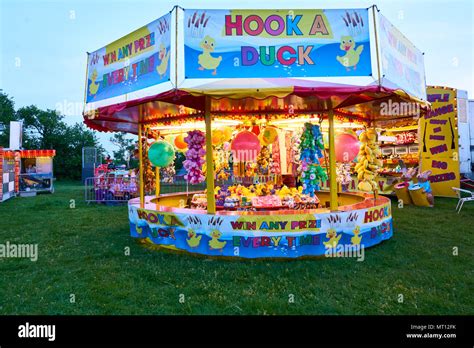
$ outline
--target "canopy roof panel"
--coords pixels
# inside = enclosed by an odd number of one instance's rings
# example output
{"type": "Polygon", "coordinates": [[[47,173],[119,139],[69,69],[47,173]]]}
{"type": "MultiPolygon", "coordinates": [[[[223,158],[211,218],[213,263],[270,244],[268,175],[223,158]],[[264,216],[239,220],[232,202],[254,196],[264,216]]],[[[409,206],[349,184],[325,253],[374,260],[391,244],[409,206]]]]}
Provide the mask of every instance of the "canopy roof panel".
{"type": "Polygon", "coordinates": [[[323,113],[332,108],[338,113],[365,122],[383,122],[417,117],[429,108],[424,90],[424,68],[420,52],[386,20],[374,9],[314,10],[186,10],[176,7],[170,13],[88,56],[88,77],[86,93],[85,123],[96,130],[137,132],[138,122],[169,124],[201,119],[206,97],[212,97],[211,112],[224,118],[234,118],[255,113],[268,118],[282,118],[300,114],[323,113]],[[389,103],[408,103],[419,106],[403,115],[383,111],[389,103]],[[382,39],[375,37],[375,28],[380,22],[383,26],[382,39]],[[410,48],[405,52],[397,51],[397,41],[410,48]],[[378,78],[382,73],[386,75],[384,79],[378,78]]]}

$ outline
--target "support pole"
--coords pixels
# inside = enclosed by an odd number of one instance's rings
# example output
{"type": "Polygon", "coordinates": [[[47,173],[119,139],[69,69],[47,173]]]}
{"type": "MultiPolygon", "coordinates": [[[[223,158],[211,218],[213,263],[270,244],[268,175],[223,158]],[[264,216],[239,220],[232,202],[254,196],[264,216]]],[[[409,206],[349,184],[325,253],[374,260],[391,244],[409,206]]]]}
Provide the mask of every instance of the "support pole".
{"type": "Polygon", "coordinates": [[[160,194],[160,169],[159,167],[155,167],[155,192],[156,198],[158,198],[160,194]]]}
{"type": "Polygon", "coordinates": [[[374,26],[375,44],[376,54],[377,68],[378,80],[378,84],[380,87],[382,83],[381,78],[382,78],[381,74],[380,61],[379,52],[378,39],[377,28],[376,9],[376,5],[372,5],[373,20],[374,26]]]}
{"type": "Polygon", "coordinates": [[[143,138],[142,134],[143,130],[143,127],[141,123],[142,115],[142,108],[140,104],[139,109],[139,114],[138,135],[139,157],[139,179],[140,201],[140,208],[144,208],[145,204],[144,187],[144,174],[143,151],[143,138]]]}
{"type": "Polygon", "coordinates": [[[211,105],[211,98],[206,95],[205,104],[205,121],[206,143],[206,176],[207,198],[207,210],[208,214],[215,214],[216,210],[214,191],[214,174],[213,151],[212,143],[211,112],[210,113],[211,105]]]}
{"type": "Polygon", "coordinates": [[[338,211],[337,192],[336,167],[335,141],[334,120],[334,112],[331,106],[328,112],[329,132],[329,158],[330,180],[330,211],[338,211]]]}

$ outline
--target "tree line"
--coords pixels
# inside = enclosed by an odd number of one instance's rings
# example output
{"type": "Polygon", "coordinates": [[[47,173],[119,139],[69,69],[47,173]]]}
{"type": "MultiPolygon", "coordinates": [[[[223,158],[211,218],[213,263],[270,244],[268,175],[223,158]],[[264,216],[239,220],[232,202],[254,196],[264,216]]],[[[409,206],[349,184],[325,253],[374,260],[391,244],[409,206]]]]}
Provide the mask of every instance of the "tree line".
{"type": "Polygon", "coordinates": [[[23,121],[23,149],[52,149],[56,150],[56,156],[54,159],[54,173],[56,178],[81,179],[82,163],[82,147],[96,147],[100,153],[104,154],[105,152],[94,132],[87,129],[82,123],[77,123],[73,125],[69,125],[64,122],[65,116],[60,114],[58,111],[49,109],[44,110],[40,109],[34,105],[27,106],[16,109],[12,98],[0,90],[0,147],[9,148],[9,131],[10,121],[23,121]]]}

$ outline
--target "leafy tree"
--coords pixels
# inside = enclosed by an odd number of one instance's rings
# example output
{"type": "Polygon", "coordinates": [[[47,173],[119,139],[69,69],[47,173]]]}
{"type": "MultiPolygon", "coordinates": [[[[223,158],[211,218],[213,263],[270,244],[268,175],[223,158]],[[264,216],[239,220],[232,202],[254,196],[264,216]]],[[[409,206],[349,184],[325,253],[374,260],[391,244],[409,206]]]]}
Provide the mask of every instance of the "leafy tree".
{"type": "Polygon", "coordinates": [[[86,129],[83,124],[76,123],[75,125],[66,127],[62,136],[61,137],[49,140],[54,142],[54,148],[56,149],[55,168],[56,177],[65,177],[73,179],[78,179],[81,177],[82,163],[82,151],[83,147],[96,147],[101,155],[106,151],[98,144],[98,140],[93,131],[86,129]]]}
{"type": "Polygon", "coordinates": [[[10,121],[14,121],[17,120],[16,116],[16,112],[15,112],[13,99],[10,99],[7,94],[3,93],[0,89],[0,147],[5,147],[5,148],[9,146],[9,129],[10,121]]]}
{"type": "Polygon", "coordinates": [[[121,132],[119,133],[115,133],[110,139],[111,142],[118,147],[119,150],[113,151],[114,163],[117,165],[126,164],[128,168],[138,166],[137,161],[133,158],[133,154],[135,149],[136,140],[131,139],[126,137],[126,133],[121,132]]]}
{"type": "MultiPolygon", "coordinates": [[[[14,102],[12,98],[11,98],[0,90],[0,147],[9,148],[10,124],[11,121],[21,121],[21,119],[18,115],[14,108],[14,102]]],[[[23,147],[29,149],[29,148],[33,149],[37,147],[36,139],[33,138],[23,131],[23,147]]]]}
{"type": "Polygon", "coordinates": [[[56,156],[54,160],[54,166],[55,176],[61,178],[66,178],[77,179],[81,177],[82,161],[82,147],[96,147],[102,155],[105,151],[102,147],[93,131],[86,129],[83,124],[68,125],[63,121],[65,117],[54,110],[42,110],[34,105],[23,107],[15,111],[13,101],[7,94],[0,92],[0,146],[9,147],[9,125],[10,121],[23,121],[23,147],[26,149],[56,149],[56,156]]]}
{"type": "Polygon", "coordinates": [[[23,120],[24,124],[23,125],[26,135],[36,140],[34,146],[40,149],[53,149],[59,143],[67,139],[61,139],[67,130],[68,126],[63,121],[64,117],[54,110],[42,110],[33,105],[25,107],[23,107],[17,110],[17,115],[19,119],[23,120]]]}

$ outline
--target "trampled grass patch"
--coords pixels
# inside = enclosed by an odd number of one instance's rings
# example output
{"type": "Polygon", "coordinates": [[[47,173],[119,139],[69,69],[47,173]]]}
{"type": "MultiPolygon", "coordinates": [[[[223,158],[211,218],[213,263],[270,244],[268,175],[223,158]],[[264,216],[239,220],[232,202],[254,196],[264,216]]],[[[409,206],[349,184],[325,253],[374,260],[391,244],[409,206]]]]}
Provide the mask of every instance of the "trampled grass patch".
{"type": "Polygon", "coordinates": [[[130,237],[126,206],[87,205],[84,201],[82,186],[78,183],[66,182],[56,184],[56,194],[27,198],[16,198],[0,204],[0,243],[38,243],[39,257],[35,263],[27,259],[0,258],[0,314],[440,314],[474,314],[474,302],[470,290],[474,288],[473,259],[474,204],[466,205],[458,216],[454,211],[457,200],[438,198],[434,209],[407,206],[400,210],[393,203],[394,237],[378,246],[366,250],[364,263],[352,259],[312,259],[281,261],[259,260],[229,260],[207,259],[182,253],[149,250],[130,237]],[[130,247],[130,256],[125,255],[125,247],[130,247]],[[452,255],[455,247],[460,251],[458,256],[452,255]],[[75,209],[70,208],[71,200],[75,200],[75,209]],[[70,302],[73,295],[76,303],[70,302]]]}

